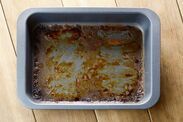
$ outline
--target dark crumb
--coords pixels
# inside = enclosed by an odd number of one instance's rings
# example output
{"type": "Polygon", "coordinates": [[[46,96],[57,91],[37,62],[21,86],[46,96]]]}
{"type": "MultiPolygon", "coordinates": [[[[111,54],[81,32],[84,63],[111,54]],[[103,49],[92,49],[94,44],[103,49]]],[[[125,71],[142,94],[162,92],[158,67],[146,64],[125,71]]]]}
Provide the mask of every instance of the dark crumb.
{"type": "Polygon", "coordinates": [[[79,101],[79,98],[77,97],[76,96],[75,101],[79,101]]]}
{"type": "Polygon", "coordinates": [[[102,90],[105,92],[106,92],[109,90],[107,89],[102,90]]]}
{"type": "Polygon", "coordinates": [[[36,99],[41,99],[42,94],[41,96],[41,91],[38,87],[37,89],[33,89],[32,93],[33,91],[33,98],[36,99]]]}
{"type": "Polygon", "coordinates": [[[135,63],[139,63],[139,60],[137,59],[135,59],[135,63]]]}
{"type": "Polygon", "coordinates": [[[125,74],[126,77],[130,77],[134,75],[131,74],[125,74]]]}

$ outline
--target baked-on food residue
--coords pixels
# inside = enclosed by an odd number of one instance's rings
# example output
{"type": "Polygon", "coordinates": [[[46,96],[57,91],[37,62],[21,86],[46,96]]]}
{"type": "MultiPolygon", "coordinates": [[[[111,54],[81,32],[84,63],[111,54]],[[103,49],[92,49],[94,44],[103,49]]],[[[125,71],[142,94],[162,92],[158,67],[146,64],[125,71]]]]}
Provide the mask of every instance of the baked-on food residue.
{"type": "Polygon", "coordinates": [[[132,26],[124,25],[72,25],[50,24],[39,24],[33,32],[33,44],[34,48],[33,61],[33,98],[45,101],[109,101],[132,102],[137,102],[141,100],[144,94],[143,87],[143,69],[142,32],[137,28],[132,26]]]}

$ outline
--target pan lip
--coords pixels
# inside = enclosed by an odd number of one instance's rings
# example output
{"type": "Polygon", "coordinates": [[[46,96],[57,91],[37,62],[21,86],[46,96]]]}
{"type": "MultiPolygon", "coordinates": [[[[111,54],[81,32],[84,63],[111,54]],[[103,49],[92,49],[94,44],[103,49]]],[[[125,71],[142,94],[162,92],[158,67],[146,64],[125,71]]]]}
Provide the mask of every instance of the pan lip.
{"type": "Polygon", "coordinates": [[[21,102],[27,107],[33,109],[144,109],[152,107],[159,99],[160,95],[160,20],[157,14],[151,10],[146,8],[108,8],[90,7],[92,8],[84,7],[80,8],[74,7],[69,7],[65,8],[31,8],[26,10],[18,17],[17,24],[17,90],[18,96],[21,102]],[[61,103],[55,104],[56,103],[48,104],[43,104],[34,102],[28,95],[26,92],[26,54],[26,24],[28,19],[33,15],[39,13],[71,13],[72,11],[72,14],[79,13],[109,13],[107,12],[114,13],[136,13],[141,14],[147,17],[149,20],[151,24],[151,37],[150,41],[151,45],[151,62],[150,66],[151,74],[150,73],[151,81],[151,88],[150,86],[151,92],[148,98],[142,103],[135,103],[131,104],[127,103],[111,104],[94,104],[90,103],[86,104],[65,104],[61,103]]]}

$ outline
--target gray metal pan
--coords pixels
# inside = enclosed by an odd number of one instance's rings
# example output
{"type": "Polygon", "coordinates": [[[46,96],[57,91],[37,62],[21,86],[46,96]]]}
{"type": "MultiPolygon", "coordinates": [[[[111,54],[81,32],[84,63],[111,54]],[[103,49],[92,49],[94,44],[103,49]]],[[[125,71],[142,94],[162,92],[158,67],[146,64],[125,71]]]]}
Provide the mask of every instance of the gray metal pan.
{"type": "Polygon", "coordinates": [[[18,96],[25,106],[35,109],[143,109],[148,108],[154,105],[158,101],[160,94],[160,22],[158,16],[152,11],[148,9],[140,8],[37,8],[33,9],[29,9],[25,11],[19,16],[17,26],[17,48],[18,52],[17,63],[17,84],[18,96]],[[91,102],[85,102],[81,101],[73,102],[56,102],[42,101],[38,102],[32,99],[32,93],[32,51],[30,29],[35,27],[38,23],[60,23],[58,22],[65,23],[106,23],[113,23],[117,24],[122,23],[128,23],[128,25],[137,26],[143,32],[144,66],[144,95],[143,99],[138,102],[125,102],[127,103],[111,101],[91,102]]]}

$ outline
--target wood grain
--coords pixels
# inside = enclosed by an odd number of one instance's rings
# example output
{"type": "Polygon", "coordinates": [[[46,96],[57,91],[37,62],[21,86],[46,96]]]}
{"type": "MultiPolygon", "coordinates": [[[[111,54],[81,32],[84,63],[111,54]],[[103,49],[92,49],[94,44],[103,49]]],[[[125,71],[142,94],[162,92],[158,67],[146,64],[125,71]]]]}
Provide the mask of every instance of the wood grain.
{"type": "Polygon", "coordinates": [[[16,49],[16,24],[18,17],[20,14],[20,13],[29,8],[34,7],[34,8],[39,7],[60,7],[62,5],[60,0],[1,0],[5,14],[8,24],[9,29],[14,43],[16,49]]]}
{"type": "Polygon", "coordinates": [[[182,16],[182,22],[183,20],[183,0],[177,0],[177,3],[180,10],[181,18],[182,16]]]}
{"type": "Polygon", "coordinates": [[[64,7],[76,7],[80,6],[81,7],[115,7],[116,5],[114,0],[62,0],[64,7]]]}
{"type": "Polygon", "coordinates": [[[99,122],[148,122],[150,121],[147,113],[145,110],[96,110],[96,115],[99,122]]]}
{"type": "Polygon", "coordinates": [[[135,0],[131,1],[121,0],[117,0],[118,5],[121,7],[144,7],[149,8],[155,11],[159,16],[161,20],[161,96],[160,100],[157,105],[150,109],[150,112],[152,116],[152,119],[156,122],[182,122],[183,120],[183,95],[182,97],[183,89],[183,36],[182,34],[183,30],[183,26],[176,2],[176,0],[167,0],[169,1],[161,0],[155,0],[152,2],[149,0],[135,0]]]}
{"type": "MultiPolygon", "coordinates": [[[[127,122],[131,122],[135,121],[140,122],[145,122],[149,121],[149,119],[148,114],[146,110],[97,110],[95,111],[97,119],[97,120],[101,122],[111,122],[115,121],[119,122],[123,121],[127,122]]],[[[83,0],[68,1],[70,0],[63,0],[63,3],[64,7],[77,7],[75,6],[90,7],[99,6],[116,7],[116,4],[114,0],[103,0],[95,2],[91,2],[90,0],[84,0],[84,2],[81,1],[83,0]]]]}
{"type": "MultiPolygon", "coordinates": [[[[35,7],[62,7],[62,4],[60,0],[21,0],[17,1],[7,0],[2,0],[3,9],[4,9],[7,21],[14,44],[16,45],[16,22],[19,14],[23,11],[28,8],[35,7]]],[[[79,111],[60,110],[38,110],[34,110],[35,116],[37,121],[46,122],[54,121],[59,120],[81,121],[85,121],[85,120],[94,122],[96,121],[95,114],[92,110],[88,111],[81,110],[79,111]]],[[[12,69],[16,70],[16,66],[12,69]]],[[[13,73],[14,77],[16,72],[13,73]]]]}
{"type": "Polygon", "coordinates": [[[95,122],[98,120],[96,120],[94,111],[88,110],[36,110],[35,112],[36,118],[38,122],[95,122]]]}
{"type": "Polygon", "coordinates": [[[30,122],[34,121],[34,118],[31,110],[27,109],[21,105],[17,97],[16,92],[16,59],[15,55],[11,41],[8,31],[3,13],[1,6],[0,7],[0,84],[1,82],[0,89],[1,89],[0,96],[0,122],[30,122]]]}

